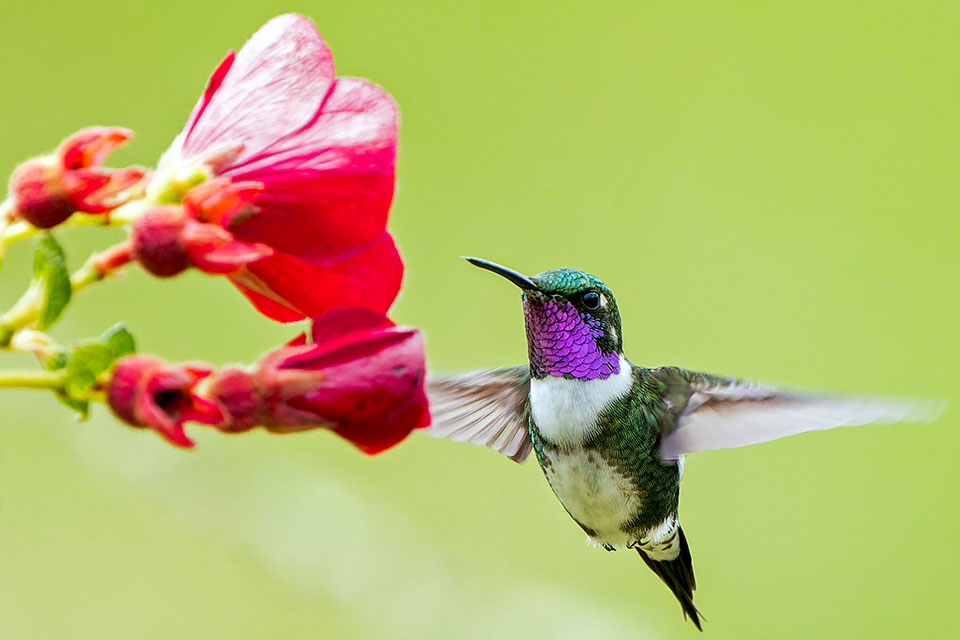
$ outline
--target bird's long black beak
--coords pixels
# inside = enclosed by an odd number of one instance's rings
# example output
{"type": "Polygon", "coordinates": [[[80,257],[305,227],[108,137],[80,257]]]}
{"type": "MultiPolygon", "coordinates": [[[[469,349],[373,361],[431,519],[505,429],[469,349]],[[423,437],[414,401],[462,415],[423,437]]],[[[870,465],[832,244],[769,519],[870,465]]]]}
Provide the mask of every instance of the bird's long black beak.
{"type": "Polygon", "coordinates": [[[524,290],[539,290],[539,287],[527,276],[516,271],[489,261],[473,257],[464,257],[464,259],[476,266],[493,272],[507,279],[519,287],[524,290]]]}

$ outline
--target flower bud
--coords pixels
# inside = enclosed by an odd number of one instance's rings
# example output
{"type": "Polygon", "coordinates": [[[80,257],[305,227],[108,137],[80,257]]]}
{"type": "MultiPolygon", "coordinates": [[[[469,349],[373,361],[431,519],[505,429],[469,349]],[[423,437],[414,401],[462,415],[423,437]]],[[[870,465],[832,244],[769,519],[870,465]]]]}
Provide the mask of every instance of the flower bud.
{"type": "Polygon", "coordinates": [[[218,404],[224,417],[218,428],[225,431],[242,431],[259,424],[276,434],[328,427],[368,454],[377,453],[399,443],[413,430],[430,424],[427,400],[424,390],[425,364],[422,337],[416,329],[396,326],[381,314],[360,308],[348,308],[331,311],[316,319],[314,326],[314,344],[286,346],[268,353],[249,370],[227,369],[214,373],[205,383],[205,395],[218,404]]]}
{"type": "Polygon", "coordinates": [[[161,277],[167,277],[179,274],[190,266],[190,261],[182,241],[182,234],[187,222],[182,207],[174,205],[160,205],[147,210],[134,221],[131,228],[131,239],[133,247],[132,257],[152,274],[161,277]]]}
{"type": "Polygon", "coordinates": [[[260,185],[249,182],[233,183],[228,179],[214,179],[196,186],[187,193],[182,205],[158,205],[145,211],[132,223],[131,236],[134,259],[152,274],[162,277],[174,276],[191,266],[212,274],[232,274],[249,264],[272,254],[272,250],[265,245],[238,241],[224,225],[236,217],[246,215],[250,207],[249,202],[259,191],[260,185]]]}
{"type": "Polygon", "coordinates": [[[264,402],[263,395],[253,374],[238,368],[226,368],[213,374],[206,386],[206,392],[218,405],[224,417],[223,422],[218,427],[221,431],[237,433],[249,430],[269,421],[263,408],[264,402]]]}
{"type": "Polygon", "coordinates": [[[108,402],[115,415],[131,426],[154,430],[174,445],[191,448],[194,443],[184,434],[183,425],[187,420],[214,425],[222,421],[222,415],[217,405],[197,395],[194,391],[197,382],[211,374],[211,369],[205,365],[199,364],[172,365],[152,357],[135,355],[123,358],[116,364],[108,390],[108,402]]]}
{"type": "Polygon", "coordinates": [[[64,221],[75,211],[73,204],[60,185],[60,173],[52,158],[37,158],[26,162],[16,168],[11,178],[9,189],[15,201],[15,209],[18,216],[38,228],[50,228],[64,221]]]}
{"type": "Polygon", "coordinates": [[[132,132],[119,128],[90,127],[73,134],[62,143],[55,154],[32,159],[19,166],[11,177],[10,190],[17,216],[40,228],[50,228],[62,222],[76,211],[88,213],[104,213],[126,202],[125,193],[145,176],[145,171],[134,167],[118,170],[105,169],[99,166],[109,153],[132,136],[132,132]]]}

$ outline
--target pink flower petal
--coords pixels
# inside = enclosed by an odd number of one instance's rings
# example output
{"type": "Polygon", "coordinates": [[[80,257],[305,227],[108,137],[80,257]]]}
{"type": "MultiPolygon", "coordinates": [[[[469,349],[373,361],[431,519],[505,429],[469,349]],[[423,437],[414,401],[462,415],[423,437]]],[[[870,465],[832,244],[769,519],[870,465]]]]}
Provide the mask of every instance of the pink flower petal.
{"type": "Polygon", "coordinates": [[[399,292],[403,269],[402,263],[391,236],[384,232],[377,241],[360,251],[322,265],[307,263],[295,257],[280,252],[250,265],[231,279],[242,292],[247,295],[262,313],[283,322],[317,316],[336,307],[361,307],[385,313],[399,292]],[[264,297],[276,304],[264,304],[264,297]],[[260,295],[251,297],[250,292],[260,295]]]}
{"type": "Polygon", "coordinates": [[[260,154],[263,149],[285,136],[301,130],[313,120],[333,84],[334,70],[332,55],[311,21],[299,15],[287,14],[271,19],[253,35],[231,62],[229,56],[216,71],[186,126],[187,135],[183,141],[181,154],[185,159],[215,148],[243,145],[238,161],[260,154]]]}
{"type": "Polygon", "coordinates": [[[283,322],[314,316],[339,306],[360,306],[384,312],[398,293],[403,264],[385,228],[394,188],[398,109],[391,97],[378,86],[357,77],[335,79],[332,55],[311,21],[295,14],[275,17],[254,34],[236,55],[230,53],[214,73],[180,136],[165,156],[164,162],[209,161],[213,155],[229,150],[213,168],[217,175],[236,182],[254,181],[264,189],[250,201],[254,208],[232,217],[214,217],[240,242],[271,248],[275,253],[231,275],[231,279],[261,312],[283,322]]]}
{"type": "Polygon", "coordinates": [[[369,368],[371,362],[375,362],[377,354],[392,348],[408,339],[418,331],[413,328],[392,328],[381,332],[356,332],[352,341],[349,336],[331,346],[318,345],[308,350],[293,353],[275,364],[277,369],[296,369],[319,370],[351,363],[356,366],[359,361],[369,368]]]}
{"type": "Polygon", "coordinates": [[[226,169],[223,175],[264,183],[265,189],[254,201],[262,212],[230,227],[239,238],[269,244],[277,249],[307,259],[323,260],[370,242],[384,231],[394,190],[394,171],[397,137],[397,110],[392,98],[378,86],[361,79],[340,78],[311,126],[268,147],[259,155],[226,169]]]}
{"type": "Polygon", "coordinates": [[[305,318],[304,314],[292,308],[285,303],[276,300],[268,295],[265,295],[244,286],[238,282],[236,278],[231,278],[232,282],[240,291],[254,306],[258,311],[267,317],[279,322],[286,323],[296,322],[305,318]]]}
{"type": "Polygon", "coordinates": [[[323,373],[323,385],[315,391],[288,400],[288,404],[338,424],[333,430],[368,454],[377,453],[400,442],[414,429],[428,425],[430,420],[426,396],[423,390],[425,368],[422,335],[415,329],[397,328],[383,331],[325,353],[320,346],[312,362],[301,362],[303,368],[318,368],[323,373]]]}
{"type": "Polygon", "coordinates": [[[328,344],[357,332],[367,332],[377,329],[391,328],[395,325],[388,317],[380,313],[364,308],[342,308],[332,310],[318,317],[314,318],[311,329],[313,344],[322,345],[328,344]]]}
{"type": "Polygon", "coordinates": [[[224,59],[213,72],[206,85],[203,93],[191,113],[187,125],[184,135],[189,135],[192,131],[200,117],[221,85],[224,78],[232,66],[237,54],[234,50],[230,50],[224,59]]]}

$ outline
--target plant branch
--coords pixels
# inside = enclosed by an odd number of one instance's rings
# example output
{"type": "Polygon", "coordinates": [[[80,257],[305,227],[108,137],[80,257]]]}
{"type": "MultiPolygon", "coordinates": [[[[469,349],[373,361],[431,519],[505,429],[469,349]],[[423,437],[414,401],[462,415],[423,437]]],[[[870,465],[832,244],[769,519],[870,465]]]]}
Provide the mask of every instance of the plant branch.
{"type": "Polygon", "coordinates": [[[21,388],[46,389],[55,391],[60,390],[63,384],[65,377],[63,371],[4,371],[0,370],[0,388],[21,388]]]}
{"type": "MultiPolygon", "coordinates": [[[[40,316],[45,295],[41,284],[35,280],[14,306],[0,317],[0,349],[10,349],[15,337],[19,331],[34,326],[40,316]]],[[[130,262],[132,255],[132,245],[128,240],[100,252],[92,254],[77,271],[70,276],[70,285],[71,293],[75,293],[94,283],[100,282],[116,270],[130,262]]]]}
{"type": "Polygon", "coordinates": [[[42,306],[44,294],[41,284],[34,280],[26,291],[14,305],[0,317],[0,348],[8,349],[13,338],[17,332],[35,322],[39,316],[42,306]]]}
{"type": "Polygon", "coordinates": [[[127,240],[98,253],[92,254],[77,271],[70,275],[71,288],[74,293],[92,284],[101,281],[118,269],[131,261],[132,257],[132,244],[127,240]]]}
{"type": "MultiPolygon", "coordinates": [[[[130,223],[140,215],[145,207],[144,202],[139,200],[130,202],[104,214],[75,213],[66,220],[57,226],[57,228],[98,226],[107,227],[123,226],[130,223]]],[[[0,205],[0,248],[45,231],[21,220],[14,220],[10,217],[13,211],[12,201],[8,199],[0,205]]]]}

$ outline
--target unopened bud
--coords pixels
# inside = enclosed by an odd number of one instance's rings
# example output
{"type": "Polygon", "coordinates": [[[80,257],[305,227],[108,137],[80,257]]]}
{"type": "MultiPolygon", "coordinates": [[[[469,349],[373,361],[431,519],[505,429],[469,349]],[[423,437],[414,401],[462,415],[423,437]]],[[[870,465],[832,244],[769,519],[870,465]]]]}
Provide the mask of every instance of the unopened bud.
{"type": "Polygon", "coordinates": [[[60,182],[60,173],[51,156],[27,161],[16,168],[10,180],[9,191],[14,196],[16,215],[36,227],[46,229],[57,225],[65,220],[75,211],[75,207],[63,189],[60,182]]]}
{"type": "Polygon", "coordinates": [[[182,234],[186,224],[186,217],[182,207],[175,205],[159,205],[146,211],[133,222],[131,229],[131,237],[133,248],[133,258],[152,274],[161,277],[169,277],[179,274],[190,266],[190,261],[182,240],[182,234]]]}
{"type": "Polygon", "coordinates": [[[9,186],[17,216],[39,228],[49,228],[61,223],[76,211],[88,213],[103,213],[123,204],[128,196],[127,192],[145,176],[145,170],[133,167],[118,170],[104,169],[100,165],[109,153],[132,136],[132,132],[119,128],[89,127],[74,134],[65,140],[54,154],[29,160],[15,170],[9,186]]]}

